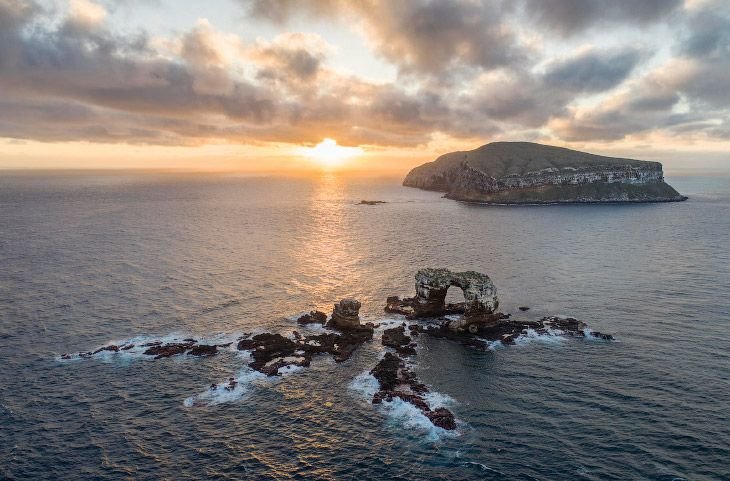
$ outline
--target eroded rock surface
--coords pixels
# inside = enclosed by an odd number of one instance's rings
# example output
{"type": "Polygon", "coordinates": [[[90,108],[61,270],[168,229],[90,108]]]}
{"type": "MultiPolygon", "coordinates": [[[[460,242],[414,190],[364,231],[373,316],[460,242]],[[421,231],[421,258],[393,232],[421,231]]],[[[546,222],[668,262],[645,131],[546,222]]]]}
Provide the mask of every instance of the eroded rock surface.
{"type": "MultiPolygon", "coordinates": [[[[354,299],[345,299],[335,304],[332,317],[327,325],[335,331],[315,335],[303,336],[294,330],[293,340],[279,334],[265,333],[240,339],[237,346],[239,350],[251,351],[252,361],[248,366],[269,376],[279,375],[279,370],[290,366],[305,367],[310,365],[313,356],[320,354],[330,354],[336,362],[344,362],[365,342],[372,339],[374,329],[371,324],[361,325],[359,317],[360,302],[354,299]]],[[[321,324],[323,313],[316,311],[299,318],[298,322],[302,324],[312,321],[321,324]],[[306,317],[306,322],[301,322],[306,317]]]]}
{"type": "Polygon", "coordinates": [[[445,154],[433,161],[414,168],[404,180],[403,185],[422,189],[446,192],[446,197],[459,200],[499,204],[568,203],[591,202],[658,202],[681,201],[686,199],[664,181],[662,165],[656,162],[601,156],[564,148],[525,142],[494,142],[470,151],[445,154]]]}
{"type": "Polygon", "coordinates": [[[360,327],[359,311],[361,307],[361,303],[355,299],[347,298],[349,299],[344,299],[334,305],[333,311],[328,326],[340,329],[350,329],[360,327]]]}
{"type": "Polygon", "coordinates": [[[415,284],[416,296],[411,298],[388,297],[385,311],[405,315],[410,319],[442,316],[452,314],[464,314],[465,323],[452,325],[452,329],[463,327],[469,322],[475,322],[492,314],[499,305],[496,288],[488,276],[474,271],[456,272],[441,268],[426,268],[418,271],[415,276],[415,284]],[[465,300],[463,304],[445,304],[448,289],[453,286],[461,289],[465,300]]]}

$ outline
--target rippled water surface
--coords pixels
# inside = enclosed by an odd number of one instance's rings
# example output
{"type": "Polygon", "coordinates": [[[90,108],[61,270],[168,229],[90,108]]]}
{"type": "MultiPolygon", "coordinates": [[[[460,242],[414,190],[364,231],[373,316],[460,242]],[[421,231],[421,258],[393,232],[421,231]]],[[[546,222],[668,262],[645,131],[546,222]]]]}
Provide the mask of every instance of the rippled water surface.
{"type": "Polygon", "coordinates": [[[603,480],[608,479],[703,480],[730,479],[730,178],[688,178],[669,179],[690,201],[676,204],[492,207],[463,204],[399,185],[399,179],[359,179],[330,174],[304,179],[256,178],[226,175],[120,174],[1,174],[0,185],[0,479],[476,479],[603,480]],[[454,435],[432,428],[406,406],[374,407],[366,400],[372,381],[366,374],[384,352],[378,341],[363,346],[349,361],[339,365],[324,357],[305,370],[270,381],[245,370],[246,358],[230,349],[205,360],[186,356],[155,361],[131,354],[62,362],[60,353],[93,349],[110,341],[189,336],[234,340],[240,333],[265,330],[292,332],[297,314],[315,308],[330,311],[333,302],[349,295],[362,300],[365,320],[388,321],[382,310],[387,295],[412,295],[414,271],[427,265],[485,272],[496,282],[504,312],[530,305],[529,317],[563,313],[583,319],[594,329],[615,334],[617,342],[536,337],[511,347],[479,352],[442,340],[421,338],[415,369],[437,398],[454,412],[460,426],[454,435]],[[237,376],[242,386],[229,396],[191,407],[209,384],[237,376]],[[357,206],[359,199],[385,200],[387,205],[357,206]]]}

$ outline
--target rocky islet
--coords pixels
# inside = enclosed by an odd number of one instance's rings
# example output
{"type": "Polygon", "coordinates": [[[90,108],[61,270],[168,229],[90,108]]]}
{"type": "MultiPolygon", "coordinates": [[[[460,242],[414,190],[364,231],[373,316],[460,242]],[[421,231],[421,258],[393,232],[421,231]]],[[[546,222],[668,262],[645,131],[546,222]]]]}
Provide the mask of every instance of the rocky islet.
{"type": "MultiPolygon", "coordinates": [[[[405,359],[417,355],[417,339],[422,335],[450,340],[484,351],[493,343],[513,345],[520,336],[545,335],[571,336],[613,340],[613,336],[588,329],[584,322],[572,317],[546,316],[538,320],[512,319],[512,315],[496,312],[499,303],[495,286],[487,275],[472,271],[460,272],[430,268],[419,270],[415,276],[415,296],[411,298],[388,297],[385,312],[402,315],[410,321],[382,330],[381,344],[389,349],[370,372],[378,383],[378,389],[370,401],[374,404],[399,400],[411,404],[436,426],[446,430],[455,430],[457,425],[454,414],[445,407],[433,408],[426,399],[430,389],[419,380],[405,359]],[[453,285],[464,291],[465,303],[445,304],[446,292],[453,285]]],[[[326,332],[308,335],[293,331],[289,338],[278,333],[245,334],[238,339],[235,348],[250,354],[249,368],[266,376],[278,376],[291,368],[308,368],[315,356],[328,355],[337,363],[345,362],[364,343],[372,340],[376,326],[371,323],[362,324],[359,317],[361,302],[348,298],[336,303],[329,318],[323,311],[312,311],[299,317],[296,322],[301,325],[314,324],[326,326],[326,332]]],[[[201,357],[216,356],[220,348],[229,347],[232,343],[206,344],[192,338],[168,342],[154,341],[141,344],[105,345],[93,351],[62,355],[60,359],[88,358],[104,353],[118,354],[135,348],[142,349],[141,355],[161,359],[184,354],[201,357]]],[[[234,377],[227,382],[211,385],[209,391],[233,391],[239,383],[234,377]]]]}

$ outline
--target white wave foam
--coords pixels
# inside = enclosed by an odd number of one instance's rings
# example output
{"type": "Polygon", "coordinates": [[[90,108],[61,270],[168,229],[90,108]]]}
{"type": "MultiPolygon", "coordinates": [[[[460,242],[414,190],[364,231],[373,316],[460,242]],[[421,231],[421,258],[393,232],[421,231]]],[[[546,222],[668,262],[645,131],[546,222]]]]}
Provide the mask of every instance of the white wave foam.
{"type": "Polygon", "coordinates": [[[387,318],[379,319],[373,323],[379,326],[375,328],[375,332],[381,333],[387,329],[399,326],[406,322],[405,317],[399,318],[387,318]]]}
{"type": "MultiPolygon", "coordinates": [[[[94,358],[105,362],[143,360],[154,360],[154,356],[143,354],[151,347],[147,344],[159,342],[163,344],[184,342],[185,339],[197,339],[197,345],[229,345],[218,349],[237,352],[237,342],[242,333],[218,333],[207,336],[200,337],[190,333],[181,333],[177,332],[161,336],[142,335],[120,340],[113,340],[92,349],[87,352],[78,352],[61,356],[56,356],[56,361],[65,362],[94,358]],[[120,350],[100,350],[112,346],[117,346],[120,350]]],[[[197,358],[197,356],[184,356],[188,358],[197,358]]]]}
{"type": "Polygon", "coordinates": [[[500,474],[504,474],[499,471],[488,466],[482,463],[471,461],[467,461],[463,463],[466,466],[475,466],[479,468],[480,470],[484,471],[488,471],[500,474]]]}
{"type": "MultiPolygon", "coordinates": [[[[583,330],[585,339],[589,341],[602,342],[612,342],[597,336],[595,336],[591,333],[596,332],[589,328],[587,327],[583,330]]],[[[615,342],[615,338],[612,340],[615,342]]]]}
{"type": "Polygon", "coordinates": [[[364,371],[355,377],[348,387],[359,394],[366,401],[370,402],[379,389],[379,384],[376,378],[368,371],[364,371]]]}
{"type": "Polygon", "coordinates": [[[547,329],[545,333],[539,333],[533,329],[529,328],[514,340],[515,345],[522,346],[535,342],[547,344],[561,344],[565,339],[563,331],[556,329],[547,329]]]}
{"type": "MultiPolygon", "coordinates": [[[[398,427],[417,431],[423,434],[428,441],[436,441],[444,437],[454,437],[459,435],[459,431],[450,431],[436,426],[416,407],[412,404],[397,398],[390,401],[385,401],[376,405],[377,409],[388,417],[390,423],[398,427]]],[[[364,371],[355,377],[348,387],[357,394],[364,401],[372,405],[372,399],[379,389],[379,384],[376,378],[368,371],[364,371]]],[[[432,409],[454,405],[456,401],[448,395],[431,391],[423,397],[432,409]]]]}
{"type": "Polygon", "coordinates": [[[424,415],[419,409],[412,404],[397,398],[390,401],[383,401],[378,408],[385,412],[390,419],[392,424],[400,428],[405,428],[411,430],[416,430],[424,435],[425,439],[432,441],[437,441],[445,437],[455,437],[459,435],[459,431],[449,431],[434,425],[429,418],[424,415]]]}
{"type": "MultiPolygon", "coordinates": [[[[296,373],[304,370],[302,366],[289,365],[278,369],[279,376],[269,376],[248,367],[242,369],[234,379],[235,385],[231,385],[230,379],[226,379],[215,384],[205,391],[187,398],[183,402],[184,407],[203,407],[235,402],[246,399],[255,388],[263,388],[272,386],[284,378],[296,373]]],[[[249,351],[241,351],[249,354],[249,351]]]]}
{"type": "Polygon", "coordinates": [[[246,368],[240,372],[238,376],[234,378],[235,385],[232,386],[229,379],[219,382],[205,391],[196,395],[186,398],[183,402],[184,407],[202,407],[240,401],[248,395],[256,382],[263,382],[267,376],[250,368],[246,368]]]}
{"type": "Polygon", "coordinates": [[[431,409],[436,409],[442,407],[447,407],[455,405],[456,401],[451,397],[446,394],[441,393],[432,391],[423,396],[426,401],[431,409]]]}
{"type": "Polygon", "coordinates": [[[491,340],[479,337],[477,337],[477,339],[484,342],[488,350],[494,351],[498,349],[501,349],[507,347],[499,340],[491,340]]]}

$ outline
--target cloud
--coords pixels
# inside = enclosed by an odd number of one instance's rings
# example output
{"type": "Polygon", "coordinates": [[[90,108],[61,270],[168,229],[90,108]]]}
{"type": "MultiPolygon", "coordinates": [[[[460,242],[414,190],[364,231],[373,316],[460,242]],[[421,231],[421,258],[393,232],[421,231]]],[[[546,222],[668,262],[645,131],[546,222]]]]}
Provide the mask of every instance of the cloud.
{"type": "Polygon", "coordinates": [[[452,0],[448,2],[433,0],[408,0],[400,1],[378,0],[276,0],[272,1],[256,0],[239,0],[251,15],[280,23],[285,22],[295,15],[302,15],[331,18],[346,17],[348,21],[359,23],[378,54],[395,65],[405,74],[426,74],[445,77],[462,68],[494,68],[522,60],[525,56],[525,51],[516,40],[513,30],[503,19],[501,1],[452,0]]]}
{"type": "Polygon", "coordinates": [[[624,24],[643,25],[659,21],[677,9],[682,5],[682,0],[583,0],[524,0],[524,11],[534,22],[562,35],[569,36],[597,25],[612,24],[624,24]]]}
{"type": "Polygon", "coordinates": [[[103,6],[93,2],[92,0],[69,0],[70,15],[69,16],[69,22],[71,22],[87,28],[95,28],[102,24],[106,18],[107,12],[103,6]]]}
{"type": "Polygon", "coordinates": [[[288,32],[279,35],[270,42],[259,41],[248,53],[262,68],[260,75],[267,78],[291,79],[293,77],[299,80],[310,80],[315,77],[327,55],[333,48],[318,35],[293,32],[288,32]]]}
{"type": "Polygon", "coordinates": [[[67,11],[53,12],[30,0],[0,0],[0,137],[56,141],[71,140],[187,145],[209,142],[317,142],[327,135],[344,145],[412,146],[426,144],[433,138],[553,138],[565,141],[614,140],[656,132],[679,136],[702,135],[727,138],[730,99],[725,86],[730,83],[730,11],[722,2],[707,2],[682,9],[677,1],[615,2],[522,1],[531,11],[516,8],[513,2],[465,0],[442,2],[431,0],[281,0],[241,2],[249,14],[272,21],[278,34],[246,43],[239,36],[222,32],[203,18],[186,30],[153,37],[144,32],[130,33],[114,24],[116,0],[96,4],[90,0],[74,0],[67,11]],[[357,54],[377,56],[396,67],[400,74],[395,82],[374,82],[332,66],[339,53],[327,28],[318,33],[282,31],[285,24],[312,20],[336,22],[363,35],[365,51],[357,54]],[[637,47],[617,37],[604,44],[578,48],[571,36],[600,25],[644,25],[671,17],[677,23],[672,35],[637,47]],[[526,32],[533,32],[537,41],[526,40],[526,32]]]}
{"type": "Polygon", "coordinates": [[[572,57],[557,60],[548,64],[544,78],[547,85],[554,88],[561,88],[586,92],[599,92],[613,88],[626,79],[636,66],[641,57],[640,52],[631,47],[616,51],[599,51],[592,49],[584,51],[572,57]]]}

